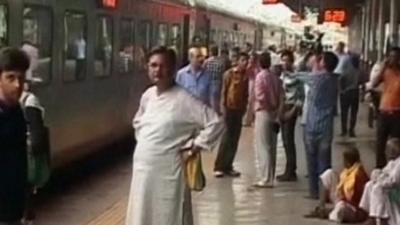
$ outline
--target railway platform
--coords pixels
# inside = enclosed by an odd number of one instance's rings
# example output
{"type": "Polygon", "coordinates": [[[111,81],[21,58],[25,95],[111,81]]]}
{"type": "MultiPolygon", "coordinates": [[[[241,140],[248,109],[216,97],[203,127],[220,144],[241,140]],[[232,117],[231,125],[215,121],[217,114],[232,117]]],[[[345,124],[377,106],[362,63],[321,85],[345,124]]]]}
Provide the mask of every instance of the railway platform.
{"type": "MultiPolygon", "coordinates": [[[[296,142],[298,157],[298,173],[299,181],[292,183],[276,183],[275,189],[254,189],[250,188],[256,173],[253,149],[253,136],[251,128],[244,128],[241,139],[235,166],[243,175],[239,178],[214,178],[212,171],[215,157],[215,153],[204,153],[203,162],[207,180],[207,186],[203,192],[193,193],[193,211],[196,225],[327,225],[332,223],[327,221],[308,219],[302,217],[316,206],[317,202],[303,198],[307,195],[307,186],[305,155],[302,139],[301,128],[298,124],[296,130],[296,142]]],[[[57,192],[54,196],[41,203],[38,208],[38,217],[36,223],[42,225],[123,225],[129,192],[131,176],[131,156],[121,159],[113,165],[99,171],[86,178],[82,178],[73,185],[57,192]]],[[[369,172],[375,162],[373,153],[374,139],[374,130],[367,127],[367,114],[364,108],[359,115],[357,138],[349,139],[339,137],[337,128],[333,149],[334,169],[340,169],[342,165],[341,154],[344,145],[351,142],[355,143],[359,149],[365,166],[369,172]]],[[[283,171],[285,164],[285,156],[283,146],[279,143],[278,156],[277,175],[283,171]]]]}

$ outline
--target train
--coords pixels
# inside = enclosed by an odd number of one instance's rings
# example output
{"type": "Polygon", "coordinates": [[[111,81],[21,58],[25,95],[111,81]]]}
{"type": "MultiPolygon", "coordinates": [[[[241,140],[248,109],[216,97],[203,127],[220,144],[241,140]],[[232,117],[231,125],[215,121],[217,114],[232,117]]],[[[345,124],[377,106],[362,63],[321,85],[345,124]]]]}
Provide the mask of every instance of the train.
{"type": "Polygon", "coordinates": [[[202,45],[216,44],[230,46],[240,46],[247,42],[252,43],[257,50],[269,44],[281,45],[286,34],[284,29],[216,8],[209,8],[203,1],[197,0],[18,0],[0,0],[0,47],[29,45],[37,50],[37,54],[31,75],[36,81],[32,86],[32,91],[37,95],[45,109],[45,122],[50,131],[51,161],[53,169],[59,168],[94,153],[99,149],[132,134],[132,119],[137,109],[142,92],[149,83],[145,69],[146,62],[145,55],[154,46],[165,45],[175,49],[182,63],[187,59],[187,51],[194,37],[198,37],[202,45]]]}

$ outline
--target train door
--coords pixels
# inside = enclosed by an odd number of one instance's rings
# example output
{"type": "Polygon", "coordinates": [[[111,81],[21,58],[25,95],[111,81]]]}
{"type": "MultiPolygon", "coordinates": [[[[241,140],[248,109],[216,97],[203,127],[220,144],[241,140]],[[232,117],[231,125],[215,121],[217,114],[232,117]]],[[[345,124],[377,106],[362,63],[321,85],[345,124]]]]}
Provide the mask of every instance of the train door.
{"type": "Polygon", "coordinates": [[[183,19],[183,30],[182,34],[183,38],[182,47],[182,57],[181,66],[186,65],[188,62],[188,54],[190,35],[190,15],[185,15],[183,19]]]}

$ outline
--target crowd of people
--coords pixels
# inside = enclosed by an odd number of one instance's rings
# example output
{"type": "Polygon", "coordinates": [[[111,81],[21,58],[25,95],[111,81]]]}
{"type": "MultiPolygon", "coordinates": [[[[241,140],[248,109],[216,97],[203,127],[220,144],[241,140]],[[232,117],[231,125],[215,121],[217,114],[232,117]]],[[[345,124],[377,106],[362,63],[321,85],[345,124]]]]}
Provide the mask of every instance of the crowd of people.
{"type": "Polygon", "coordinates": [[[184,177],[186,160],[204,150],[216,149],[217,155],[214,167],[215,178],[238,177],[242,174],[233,166],[243,126],[254,127],[254,148],[256,159],[257,175],[252,188],[275,188],[275,180],[282,182],[296,182],[298,178],[295,137],[297,120],[301,119],[309,183],[309,198],[321,201],[317,207],[304,217],[327,219],[339,222],[364,222],[368,224],[397,224],[400,211],[398,193],[400,186],[398,175],[400,171],[396,164],[400,149],[398,127],[400,107],[400,51],[394,47],[385,61],[379,64],[378,74],[371,79],[369,91],[381,82],[384,83],[378,123],[377,148],[377,167],[370,179],[362,164],[358,149],[349,144],[343,154],[343,169],[339,177],[332,167],[332,144],[334,136],[334,122],[340,108],[342,137],[356,138],[356,126],[363,72],[359,57],[355,54],[345,51],[345,43],[339,43],[335,52],[326,52],[300,45],[298,53],[286,49],[279,51],[272,47],[262,52],[255,52],[249,44],[242,50],[236,47],[229,55],[226,49],[219,50],[218,46],[210,47],[208,59],[200,47],[192,47],[189,51],[189,64],[176,71],[173,52],[166,48],[155,49],[149,56],[149,75],[155,86],[148,89],[142,97],[140,109],[134,120],[138,143],[134,158],[134,169],[127,225],[149,224],[157,220],[156,224],[192,224],[190,192],[185,185],[184,177]],[[276,176],[277,140],[281,132],[286,158],[286,166],[283,174],[276,176]],[[390,162],[386,164],[385,148],[390,162]],[[333,203],[333,208],[327,207],[327,203],[333,203]],[[191,148],[186,146],[191,139],[191,148]],[[160,214],[165,215],[160,222],[160,214]]]}
{"type": "MultiPolygon", "coordinates": [[[[177,60],[174,50],[164,47],[157,47],[149,53],[147,63],[148,76],[154,85],[148,88],[142,96],[139,109],[133,120],[137,143],[134,154],[133,175],[125,225],[193,225],[190,190],[185,183],[185,163],[193,156],[205,150],[215,150],[217,155],[214,167],[215,178],[238,177],[242,174],[233,166],[243,125],[254,129],[254,148],[256,159],[257,175],[252,188],[275,188],[275,180],[282,182],[296,182],[298,178],[295,136],[295,129],[299,120],[302,127],[309,185],[309,198],[321,202],[305,217],[329,219],[338,222],[364,222],[369,225],[377,224],[398,225],[400,221],[400,48],[392,48],[384,61],[376,64],[367,87],[368,96],[380,95],[377,126],[376,168],[369,177],[363,166],[358,150],[353,146],[347,146],[343,154],[343,169],[339,177],[332,168],[332,144],[334,136],[334,119],[340,106],[342,136],[356,137],[356,127],[362,72],[361,64],[358,55],[345,51],[345,43],[339,43],[335,52],[325,52],[320,49],[310,49],[300,44],[298,51],[283,49],[279,51],[273,47],[261,52],[255,51],[250,43],[242,49],[236,48],[230,52],[217,46],[210,47],[208,58],[202,48],[196,46],[189,49],[189,64],[180,69],[176,68],[177,60]],[[281,133],[286,157],[285,173],[276,176],[277,141],[281,133]],[[334,203],[333,209],[328,208],[326,203],[334,203]],[[350,125],[347,119],[350,111],[350,125]]],[[[0,225],[18,225],[22,217],[29,218],[26,197],[27,165],[27,142],[33,151],[36,144],[45,149],[43,117],[43,110],[36,98],[25,85],[25,75],[29,69],[29,57],[22,49],[8,48],[0,51],[0,144],[1,148],[0,167],[0,225]],[[38,143],[34,144],[27,141],[27,134],[38,143]]],[[[30,194],[44,181],[31,182],[30,194]]],[[[49,176],[41,174],[41,178],[49,176]]]]}

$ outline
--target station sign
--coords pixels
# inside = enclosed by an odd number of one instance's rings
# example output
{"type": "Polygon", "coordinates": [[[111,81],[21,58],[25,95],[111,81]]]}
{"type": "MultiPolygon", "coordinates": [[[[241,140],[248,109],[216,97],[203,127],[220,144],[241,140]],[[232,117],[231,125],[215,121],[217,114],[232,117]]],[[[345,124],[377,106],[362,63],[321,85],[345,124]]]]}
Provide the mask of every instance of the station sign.
{"type": "Polygon", "coordinates": [[[112,9],[113,9],[117,8],[118,4],[118,0],[98,0],[98,3],[101,8],[112,9]]]}
{"type": "Polygon", "coordinates": [[[346,10],[342,9],[325,9],[323,12],[322,17],[323,15],[323,22],[333,22],[338,23],[343,25],[346,23],[347,19],[347,14],[346,10]]]}
{"type": "Polygon", "coordinates": [[[276,4],[280,3],[280,0],[262,0],[262,4],[267,5],[272,4],[276,4]]]}

